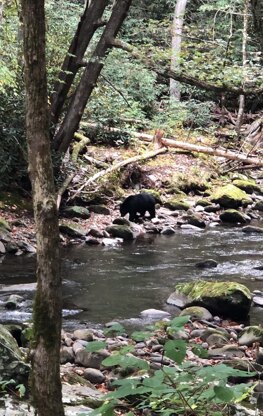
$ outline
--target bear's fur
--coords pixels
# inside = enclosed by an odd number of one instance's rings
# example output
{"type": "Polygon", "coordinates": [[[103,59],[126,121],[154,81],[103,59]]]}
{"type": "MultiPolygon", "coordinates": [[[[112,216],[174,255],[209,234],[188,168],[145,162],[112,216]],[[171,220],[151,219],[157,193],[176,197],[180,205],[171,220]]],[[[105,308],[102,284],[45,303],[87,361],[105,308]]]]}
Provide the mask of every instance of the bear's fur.
{"type": "Polygon", "coordinates": [[[145,215],[146,211],[150,214],[150,218],[154,218],[156,214],[155,211],[155,202],[156,204],[155,198],[151,195],[147,193],[142,193],[140,194],[128,196],[120,206],[120,212],[122,217],[129,213],[129,220],[131,221],[135,221],[139,218],[138,213],[143,217],[145,215]]]}

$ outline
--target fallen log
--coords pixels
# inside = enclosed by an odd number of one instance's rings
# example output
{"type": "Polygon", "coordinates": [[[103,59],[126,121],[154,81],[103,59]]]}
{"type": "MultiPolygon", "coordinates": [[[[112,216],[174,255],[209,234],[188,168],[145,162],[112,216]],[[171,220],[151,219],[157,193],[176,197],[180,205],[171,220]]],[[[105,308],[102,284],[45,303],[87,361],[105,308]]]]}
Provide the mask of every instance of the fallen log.
{"type": "Polygon", "coordinates": [[[117,163],[113,165],[108,168],[97,173],[85,181],[78,189],[69,199],[70,200],[74,199],[76,196],[80,194],[83,189],[100,178],[120,169],[122,167],[135,162],[148,159],[167,152],[167,147],[163,147],[156,150],[144,153],[143,155],[135,156],[117,163]]]}

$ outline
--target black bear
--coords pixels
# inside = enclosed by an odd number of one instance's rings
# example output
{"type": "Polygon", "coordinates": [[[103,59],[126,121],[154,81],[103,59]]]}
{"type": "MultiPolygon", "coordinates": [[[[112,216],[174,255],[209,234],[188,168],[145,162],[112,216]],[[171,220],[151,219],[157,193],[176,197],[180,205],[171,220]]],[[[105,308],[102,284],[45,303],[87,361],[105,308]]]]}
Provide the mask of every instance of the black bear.
{"type": "Polygon", "coordinates": [[[155,198],[151,195],[147,193],[142,193],[140,194],[128,196],[120,206],[120,212],[122,217],[129,213],[129,219],[130,221],[134,221],[138,219],[137,213],[138,213],[142,216],[146,215],[145,214],[147,210],[148,211],[150,215],[150,219],[155,217],[155,202],[156,204],[155,198]]]}

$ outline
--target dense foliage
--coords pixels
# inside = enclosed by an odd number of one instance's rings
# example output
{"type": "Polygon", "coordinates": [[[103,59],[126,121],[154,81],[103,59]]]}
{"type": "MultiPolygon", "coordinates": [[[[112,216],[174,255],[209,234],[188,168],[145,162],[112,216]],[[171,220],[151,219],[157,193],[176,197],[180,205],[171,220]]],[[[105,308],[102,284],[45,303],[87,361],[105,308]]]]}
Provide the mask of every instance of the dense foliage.
{"type": "MultiPolygon", "coordinates": [[[[169,69],[171,54],[171,27],[176,0],[146,1],[134,0],[129,14],[121,30],[120,38],[137,49],[141,59],[132,58],[128,52],[120,49],[113,49],[108,55],[103,69],[84,114],[84,120],[115,126],[127,126],[127,120],[139,120],[151,130],[161,126],[171,134],[175,128],[207,128],[212,126],[212,117],[215,106],[222,105],[234,110],[238,109],[238,96],[229,93],[219,94],[211,89],[201,89],[185,83],[181,84],[181,102],[171,102],[169,94],[169,79],[161,75],[163,71],[169,69]]],[[[255,40],[251,16],[249,16],[249,35],[246,47],[248,59],[245,65],[242,61],[243,19],[244,0],[230,0],[201,1],[187,2],[182,38],[182,49],[180,57],[180,71],[189,76],[214,85],[240,86],[244,83],[248,86],[262,86],[261,56],[258,44],[255,40]]],[[[24,175],[26,160],[24,148],[24,101],[23,68],[20,11],[17,2],[10,0],[4,3],[1,20],[0,39],[0,52],[2,58],[0,68],[0,114],[1,157],[0,181],[2,187],[17,181],[14,172],[24,175]]],[[[62,63],[75,32],[83,9],[83,2],[70,0],[46,0],[47,26],[48,89],[51,96],[62,63]]],[[[262,99],[252,94],[246,101],[246,110],[253,111],[262,109],[262,99]]],[[[86,54],[86,59],[90,56],[103,29],[101,27],[95,34],[86,54]]],[[[69,94],[71,97],[84,69],[80,69],[69,94]]],[[[105,18],[110,14],[106,8],[105,18]]]]}

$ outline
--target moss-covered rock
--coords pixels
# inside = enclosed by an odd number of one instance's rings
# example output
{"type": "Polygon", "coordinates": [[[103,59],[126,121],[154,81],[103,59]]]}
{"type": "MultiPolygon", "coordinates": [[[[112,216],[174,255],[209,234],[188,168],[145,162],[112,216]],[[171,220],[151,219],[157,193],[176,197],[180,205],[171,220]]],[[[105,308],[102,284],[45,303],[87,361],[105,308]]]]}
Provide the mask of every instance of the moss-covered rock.
{"type": "Polygon", "coordinates": [[[133,240],[134,239],[134,235],[131,229],[131,228],[126,225],[113,225],[106,227],[106,230],[112,237],[121,238],[125,241],[133,240]]]}
{"type": "Polygon", "coordinates": [[[85,238],[86,232],[83,228],[75,224],[61,224],[59,227],[59,231],[63,234],[65,234],[69,236],[69,237],[84,238],[85,238]]]}
{"type": "Polygon", "coordinates": [[[251,293],[247,287],[241,284],[234,282],[223,282],[201,281],[197,281],[193,282],[179,284],[175,287],[176,293],[182,294],[187,297],[186,307],[195,305],[207,308],[211,313],[220,315],[222,316],[239,320],[246,318],[248,316],[252,299],[251,293]]]}
{"type": "Polygon", "coordinates": [[[213,204],[210,201],[204,198],[200,199],[198,199],[195,204],[195,206],[200,206],[205,207],[210,206],[213,204]]]}
{"type": "Polygon", "coordinates": [[[183,316],[188,315],[192,318],[190,319],[204,320],[208,320],[206,321],[212,320],[213,316],[212,315],[207,309],[200,306],[192,306],[186,308],[181,312],[179,316],[183,316]]]}
{"type": "Polygon", "coordinates": [[[167,200],[164,204],[165,207],[169,209],[174,211],[177,210],[182,210],[186,211],[190,208],[190,204],[189,203],[179,199],[175,199],[174,198],[167,200]]]}
{"type": "Polygon", "coordinates": [[[212,202],[218,203],[221,207],[228,208],[235,208],[239,207],[243,205],[247,205],[252,202],[251,198],[243,191],[237,187],[231,184],[221,187],[219,187],[212,193],[210,198],[212,202]]]}
{"type": "Polygon", "coordinates": [[[183,220],[187,222],[189,224],[200,228],[204,228],[206,227],[206,223],[205,222],[201,216],[196,214],[188,214],[190,215],[185,215],[183,216],[183,220]]]}
{"type": "Polygon", "coordinates": [[[4,218],[0,217],[0,230],[5,231],[9,231],[7,232],[11,231],[11,227],[10,226],[6,220],[4,218]]]}
{"type": "Polygon", "coordinates": [[[99,204],[97,205],[90,205],[89,207],[89,211],[92,212],[96,213],[97,214],[106,215],[110,215],[110,211],[109,208],[108,208],[104,205],[99,204]]]}
{"type": "Polygon", "coordinates": [[[154,197],[157,203],[162,204],[162,200],[161,196],[159,192],[153,189],[142,189],[141,188],[140,193],[147,193],[154,197]]]}
{"type": "Polygon", "coordinates": [[[221,221],[227,223],[231,223],[238,224],[236,223],[244,224],[248,222],[248,221],[247,217],[238,211],[234,209],[228,209],[221,213],[220,218],[221,221]]]}
{"type": "Polygon", "coordinates": [[[8,381],[14,379],[16,384],[21,383],[27,383],[27,380],[29,372],[29,365],[24,362],[21,352],[14,337],[11,334],[4,325],[0,325],[0,381],[8,381]]]}
{"type": "Polygon", "coordinates": [[[68,206],[70,207],[66,207],[63,211],[63,215],[70,218],[76,217],[77,218],[87,219],[90,218],[90,213],[88,209],[84,207],[80,206],[68,206]]]}
{"type": "Polygon", "coordinates": [[[235,185],[235,186],[249,194],[251,194],[254,192],[259,192],[260,194],[261,190],[260,187],[257,185],[255,181],[251,180],[236,179],[233,181],[233,185],[235,185]]]}
{"type": "Polygon", "coordinates": [[[254,210],[263,211],[263,202],[262,200],[258,200],[260,201],[257,201],[253,207],[254,210]]]}
{"type": "Polygon", "coordinates": [[[242,346],[245,345],[250,347],[253,343],[258,342],[262,347],[263,345],[263,328],[259,326],[251,326],[244,328],[244,330],[240,332],[238,340],[238,344],[242,346]]]}

